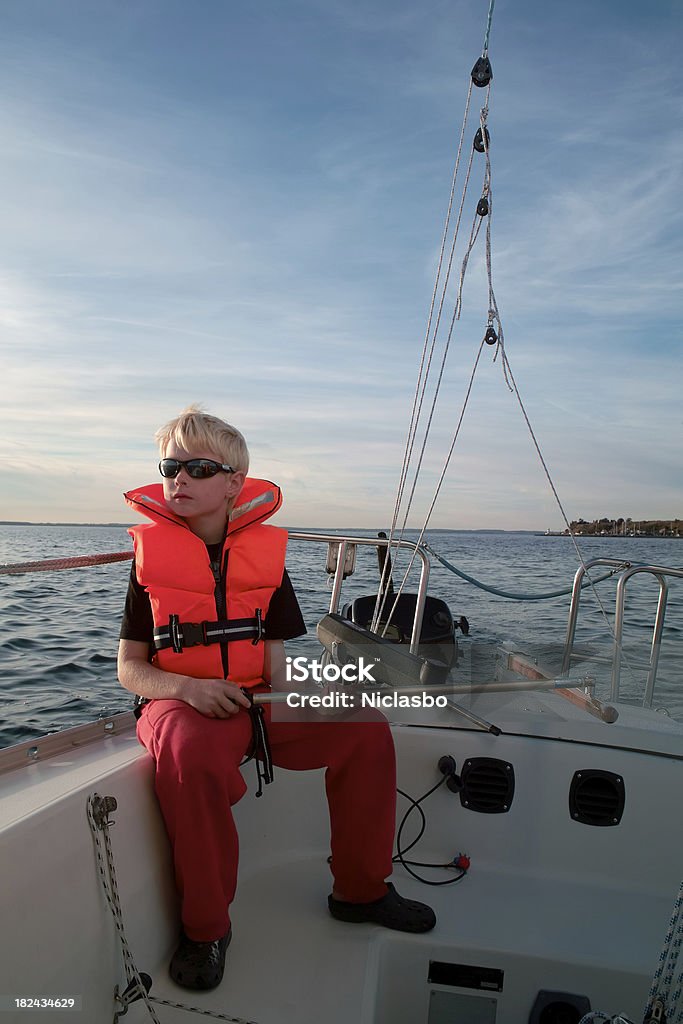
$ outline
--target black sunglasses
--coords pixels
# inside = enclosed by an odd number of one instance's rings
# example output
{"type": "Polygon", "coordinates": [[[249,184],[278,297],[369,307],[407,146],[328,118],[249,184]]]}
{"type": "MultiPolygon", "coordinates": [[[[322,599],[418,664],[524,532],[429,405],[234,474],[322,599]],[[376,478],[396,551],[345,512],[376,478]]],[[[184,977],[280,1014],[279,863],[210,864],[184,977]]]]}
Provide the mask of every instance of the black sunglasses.
{"type": "Polygon", "coordinates": [[[189,476],[195,479],[204,479],[215,476],[219,472],[233,473],[237,472],[230,466],[208,459],[201,458],[184,461],[170,458],[160,460],[158,468],[163,478],[173,478],[177,477],[181,469],[185,469],[189,476]]]}

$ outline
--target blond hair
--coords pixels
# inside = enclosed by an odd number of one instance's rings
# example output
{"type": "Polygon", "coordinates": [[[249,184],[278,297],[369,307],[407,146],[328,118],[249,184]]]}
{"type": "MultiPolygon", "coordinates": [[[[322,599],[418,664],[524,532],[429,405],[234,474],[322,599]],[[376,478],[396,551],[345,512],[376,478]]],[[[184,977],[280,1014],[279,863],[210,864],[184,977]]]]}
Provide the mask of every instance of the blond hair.
{"type": "Polygon", "coordinates": [[[157,430],[155,436],[162,458],[171,441],[189,452],[195,449],[209,451],[231,466],[237,471],[247,473],[249,466],[249,452],[243,435],[233,426],[217,417],[204,412],[199,406],[194,404],[189,406],[176,417],[157,430]]]}

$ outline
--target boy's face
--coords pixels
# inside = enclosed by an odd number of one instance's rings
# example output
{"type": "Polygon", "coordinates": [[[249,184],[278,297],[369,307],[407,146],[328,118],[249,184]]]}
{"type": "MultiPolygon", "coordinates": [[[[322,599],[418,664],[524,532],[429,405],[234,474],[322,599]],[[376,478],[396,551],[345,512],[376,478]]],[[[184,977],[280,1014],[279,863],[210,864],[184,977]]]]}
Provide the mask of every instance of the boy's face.
{"type": "MultiPolygon", "coordinates": [[[[228,503],[236,497],[244,485],[245,474],[241,472],[234,473],[218,472],[215,476],[199,479],[192,478],[183,466],[175,478],[163,478],[163,488],[165,500],[172,511],[179,516],[187,520],[191,528],[194,519],[222,521],[223,525],[227,517],[228,503]]],[[[188,451],[171,441],[161,457],[186,461],[203,458],[221,463],[225,460],[209,450],[196,450],[188,451]]]]}

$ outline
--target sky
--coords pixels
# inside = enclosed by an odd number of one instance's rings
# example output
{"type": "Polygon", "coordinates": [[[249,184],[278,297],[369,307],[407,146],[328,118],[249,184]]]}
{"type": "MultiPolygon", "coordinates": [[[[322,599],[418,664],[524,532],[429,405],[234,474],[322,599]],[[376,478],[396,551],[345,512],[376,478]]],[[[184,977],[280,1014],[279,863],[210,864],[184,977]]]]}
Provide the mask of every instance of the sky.
{"type": "MultiPolygon", "coordinates": [[[[129,522],[121,492],[158,479],[154,431],[192,402],[240,427],[250,445],[252,474],[279,482],[285,495],[281,526],[386,528],[391,525],[427,326],[471,69],[483,49],[489,0],[124,0],[0,0],[0,509],[2,520],[129,522]]],[[[677,0],[550,3],[545,0],[496,0],[490,36],[491,272],[509,364],[548,471],[569,519],[683,517],[683,348],[681,331],[683,7],[677,0]]],[[[459,529],[563,529],[564,523],[516,397],[506,385],[500,353],[485,345],[430,527],[459,529]]],[[[457,426],[489,314],[483,227],[471,256],[413,501],[398,521],[422,526],[457,426]]],[[[437,371],[456,301],[460,270],[484,179],[485,157],[475,153],[433,364],[437,371]]],[[[455,194],[457,208],[486,90],[474,89],[455,194]]],[[[434,392],[435,372],[428,383],[413,454],[419,454],[434,392]]]]}

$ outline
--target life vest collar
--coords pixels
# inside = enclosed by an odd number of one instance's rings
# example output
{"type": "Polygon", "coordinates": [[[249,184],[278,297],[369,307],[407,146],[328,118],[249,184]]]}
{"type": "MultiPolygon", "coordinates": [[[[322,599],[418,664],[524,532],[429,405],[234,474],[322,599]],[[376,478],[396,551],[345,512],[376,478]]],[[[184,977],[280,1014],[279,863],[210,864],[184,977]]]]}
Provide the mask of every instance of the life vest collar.
{"type": "MultiPolygon", "coordinates": [[[[232,534],[256,523],[261,523],[272,516],[282,505],[282,493],[279,487],[270,481],[247,477],[237,499],[236,504],[229,516],[228,533],[232,534]]],[[[155,522],[170,522],[189,530],[187,522],[171,510],[166,503],[163,492],[163,485],[156,483],[127,491],[123,496],[129,506],[155,522]]]]}
{"type": "Polygon", "coordinates": [[[128,505],[136,511],[141,513],[154,522],[170,522],[183,527],[189,529],[186,522],[169,509],[163,495],[163,484],[152,484],[145,487],[135,488],[124,493],[124,497],[128,505]]]}
{"type": "Polygon", "coordinates": [[[262,522],[273,515],[280,507],[282,503],[282,494],[278,486],[268,481],[259,480],[255,478],[247,478],[243,487],[238,496],[236,504],[229,516],[229,523],[228,532],[232,533],[256,522],[262,522]]]}

